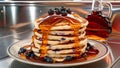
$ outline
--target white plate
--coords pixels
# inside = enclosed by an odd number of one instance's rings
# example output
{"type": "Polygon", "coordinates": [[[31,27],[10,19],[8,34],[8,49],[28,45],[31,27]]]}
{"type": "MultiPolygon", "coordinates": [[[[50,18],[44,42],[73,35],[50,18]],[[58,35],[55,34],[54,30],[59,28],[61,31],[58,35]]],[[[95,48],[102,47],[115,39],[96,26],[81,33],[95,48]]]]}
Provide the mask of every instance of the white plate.
{"type": "Polygon", "coordinates": [[[37,63],[39,62],[34,62],[27,60],[25,60],[21,58],[20,57],[18,54],[18,52],[19,48],[24,46],[24,45],[32,43],[31,42],[31,40],[29,39],[25,39],[27,40],[23,40],[15,43],[8,47],[7,52],[9,56],[21,62],[30,64],[35,65],[41,66],[54,67],[61,67],[74,66],[88,64],[94,62],[96,62],[103,59],[104,58],[109,54],[109,48],[105,45],[99,42],[92,40],[88,40],[88,42],[92,44],[93,45],[95,45],[93,46],[99,50],[99,51],[98,55],[93,58],[92,59],[81,62],[76,61],[78,62],[68,63],[52,63],[54,64],[50,63],[45,63],[41,62],[37,63]]]}

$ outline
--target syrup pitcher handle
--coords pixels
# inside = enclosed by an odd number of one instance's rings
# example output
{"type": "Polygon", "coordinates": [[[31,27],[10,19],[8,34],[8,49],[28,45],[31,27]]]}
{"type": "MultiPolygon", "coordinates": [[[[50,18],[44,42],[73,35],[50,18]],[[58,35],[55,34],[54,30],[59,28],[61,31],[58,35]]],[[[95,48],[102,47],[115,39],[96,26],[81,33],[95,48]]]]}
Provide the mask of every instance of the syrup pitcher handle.
{"type": "Polygon", "coordinates": [[[112,12],[112,4],[109,2],[102,2],[103,5],[103,9],[106,5],[108,8],[108,12],[107,17],[111,18],[112,12]]]}

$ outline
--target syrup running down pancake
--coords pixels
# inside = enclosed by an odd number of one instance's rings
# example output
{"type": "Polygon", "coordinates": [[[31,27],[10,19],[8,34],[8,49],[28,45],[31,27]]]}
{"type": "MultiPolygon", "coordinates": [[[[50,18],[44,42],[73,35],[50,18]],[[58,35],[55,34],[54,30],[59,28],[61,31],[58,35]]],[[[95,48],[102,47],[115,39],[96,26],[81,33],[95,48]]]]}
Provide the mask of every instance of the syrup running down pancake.
{"type": "Polygon", "coordinates": [[[63,7],[59,8],[51,9],[48,11],[48,16],[47,16],[43,18],[38,18],[35,22],[35,27],[33,31],[32,42],[32,43],[29,49],[27,51],[25,47],[21,48],[23,49],[23,52],[21,52],[21,50],[18,52],[21,56],[21,54],[23,55],[27,58],[31,58],[31,57],[35,58],[36,57],[42,60],[49,62],[62,62],[68,60],[72,60],[74,58],[80,58],[86,52],[86,48],[88,47],[87,39],[85,35],[86,35],[86,33],[85,31],[88,24],[88,21],[85,19],[79,16],[77,13],[73,12],[69,9],[67,9],[63,7]]]}

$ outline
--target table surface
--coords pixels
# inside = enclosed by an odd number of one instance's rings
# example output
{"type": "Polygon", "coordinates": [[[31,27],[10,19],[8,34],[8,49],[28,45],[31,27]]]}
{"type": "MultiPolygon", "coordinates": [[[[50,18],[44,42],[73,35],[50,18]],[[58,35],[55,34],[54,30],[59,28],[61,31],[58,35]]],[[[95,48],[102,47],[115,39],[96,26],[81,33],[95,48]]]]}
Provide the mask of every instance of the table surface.
{"type": "MultiPolygon", "coordinates": [[[[20,62],[13,59],[9,57],[8,58],[6,58],[0,61],[0,68],[50,68],[50,67],[34,66],[35,65],[25,64],[25,63],[20,62]]],[[[107,57],[97,62],[91,63],[90,64],[82,65],[81,66],[74,66],[74,67],[65,67],[65,68],[88,68],[89,67],[89,68],[108,68],[108,67],[111,64],[112,60],[111,57],[108,55],[107,57]]],[[[58,68],[58,67],[55,67],[58,68]]],[[[51,67],[52,68],[52,67],[51,67]]],[[[60,68],[60,67],[59,68],[60,68]]]]}

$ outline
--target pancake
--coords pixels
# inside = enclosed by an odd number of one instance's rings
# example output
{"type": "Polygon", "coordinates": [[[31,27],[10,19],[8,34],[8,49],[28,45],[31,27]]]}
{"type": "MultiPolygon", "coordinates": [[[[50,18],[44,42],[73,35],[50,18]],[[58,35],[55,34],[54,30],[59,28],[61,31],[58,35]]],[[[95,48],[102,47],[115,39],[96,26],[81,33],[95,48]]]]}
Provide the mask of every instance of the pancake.
{"type": "MultiPolygon", "coordinates": [[[[49,35],[46,41],[48,40],[48,44],[56,44],[63,43],[71,41],[74,41],[75,36],[71,37],[70,35],[70,37],[64,36],[55,36],[49,35]],[[53,42],[55,43],[52,43],[53,42]]],[[[42,42],[42,34],[37,33],[36,32],[34,37],[33,37],[35,42],[37,42],[41,44],[42,42]]],[[[86,38],[84,37],[85,33],[84,33],[80,35],[79,34],[78,39],[86,38]]]]}
{"type": "MultiPolygon", "coordinates": [[[[72,30],[66,30],[64,29],[62,30],[50,31],[50,33],[48,34],[53,35],[68,35],[69,36],[74,35],[74,31],[72,30]]],[[[78,32],[79,32],[79,35],[80,33],[85,31],[86,27],[81,27],[83,28],[80,28],[78,32]]],[[[37,33],[36,32],[40,34],[42,33],[40,29],[38,30],[39,29],[34,29],[35,32],[33,33],[37,33]]]]}
{"type": "MultiPolygon", "coordinates": [[[[52,31],[56,30],[54,31],[59,30],[71,30],[72,28],[69,23],[70,22],[63,21],[61,21],[55,25],[53,25],[55,26],[50,29],[51,31],[54,30],[52,31]]],[[[39,26],[39,21],[40,23],[41,19],[38,19],[35,23],[35,29],[37,29],[41,30],[39,26]]],[[[83,27],[86,27],[88,23],[88,21],[86,21],[82,24],[79,25],[82,26],[78,28],[80,29],[81,28],[83,27]]],[[[79,16],[77,19],[79,20],[79,16]]],[[[80,16],[80,18],[81,18],[81,17],[80,16]]],[[[44,19],[43,18],[43,20],[44,20],[44,19]]]]}
{"type": "MultiPolygon", "coordinates": [[[[74,48],[75,46],[75,44],[74,43],[71,43],[67,44],[55,44],[57,45],[53,44],[49,44],[48,46],[45,47],[48,49],[61,49],[70,48],[74,48]]],[[[88,39],[83,39],[85,40],[80,41],[78,46],[79,48],[86,45],[87,43],[86,44],[87,40],[88,39]]],[[[37,43],[35,43],[35,47],[39,48],[40,49],[41,44],[37,43]]]]}
{"type": "MultiPolygon", "coordinates": [[[[82,47],[76,50],[74,49],[76,48],[67,48],[63,49],[65,48],[61,49],[61,47],[59,50],[59,48],[55,50],[55,49],[46,50],[48,51],[47,54],[48,55],[52,55],[55,54],[53,55],[57,54],[55,55],[60,54],[65,54],[63,55],[68,54],[72,54],[70,53],[75,54],[77,51],[77,53],[80,52],[84,52],[86,50],[83,50],[87,47],[86,46],[82,46],[82,47]]],[[[32,50],[37,53],[40,51],[38,48],[34,48],[33,46],[32,50]]]]}
{"type": "Polygon", "coordinates": [[[71,14],[69,14],[66,16],[54,15],[48,16],[44,18],[37,19],[35,22],[35,27],[33,31],[34,35],[33,36],[34,47],[33,49],[32,47],[33,53],[34,51],[37,56],[47,56],[51,58],[55,61],[57,62],[61,61],[65,61],[64,60],[66,56],[77,57],[79,55],[80,57],[82,53],[84,53],[87,46],[87,38],[85,36],[86,32],[85,32],[87,24],[88,24],[88,20],[87,22],[84,18],[81,18],[78,14],[74,13],[71,14]],[[46,36],[46,40],[45,38],[46,36]],[[42,52],[39,52],[40,51],[42,52]]]}
{"type": "Polygon", "coordinates": [[[72,57],[76,58],[81,57],[82,54],[85,53],[87,46],[87,40],[86,33],[85,31],[88,24],[88,21],[85,19],[81,17],[76,13],[75,12],[71,12],[71,10],[67,9],[61,10],[64,8],[60,9],[57,8],[57,9],[52,10],[51,8],[48,12],[49,15],[42,18],[41,17],[37,19],[36,19],[34,24],[35,24],[33,31],[32,41],[32,45],[31,50],[34,55],[38,57],[42,60],[44,59],[44,60],[48,62],[46,58],[47,57],[48,59],[52,58],[50,59],[54,62],[62,62],[66,61],[66,57],[72,57]],[[59,12],[60,11],[62,12],[59,12]]]}

